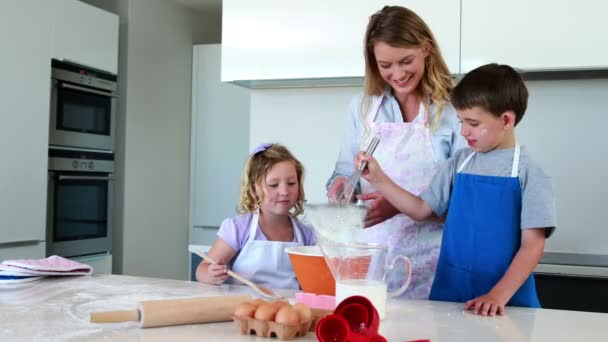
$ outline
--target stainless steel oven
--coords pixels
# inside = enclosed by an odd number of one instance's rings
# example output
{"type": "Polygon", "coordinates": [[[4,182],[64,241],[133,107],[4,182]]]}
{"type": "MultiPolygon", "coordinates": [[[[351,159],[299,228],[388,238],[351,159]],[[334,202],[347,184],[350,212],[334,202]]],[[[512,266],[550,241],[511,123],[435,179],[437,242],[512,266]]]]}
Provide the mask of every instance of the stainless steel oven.
{"type": "Polygon", "coordinates": [[[52,59],[52,70],[49,145],[54,146],[66,146],[114,151],[114,137],[116,114],[117,79],[116,75],[102,71],[67,62],[52,59]]]}
{"type": "Polygon", "coordinates": [[[110,253],[112,248],[112,220],[114,183],[113,179],[114,165],[114,154],[110,152],[100,152],[71,149],[49,149],[48,191],[47,208],[47,255],[58,255],[66,257],[71,257],[106,253],[110,253]]]}

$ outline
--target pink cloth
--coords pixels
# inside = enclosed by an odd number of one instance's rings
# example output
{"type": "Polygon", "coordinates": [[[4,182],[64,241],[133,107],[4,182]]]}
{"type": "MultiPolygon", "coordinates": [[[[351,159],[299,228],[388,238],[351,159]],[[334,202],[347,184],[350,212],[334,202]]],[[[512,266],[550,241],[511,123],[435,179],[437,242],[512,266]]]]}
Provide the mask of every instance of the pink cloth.
{"type": "Polygon", "coordinates": [[[93,270],[91,266],[78,262],[54,255],[47,258],[38,260],[26,259],[4,260],[0,266],[0,270],[5,271],[11,271],[15,272],[40,275],[87,275],[92,274],[93,270]]]}

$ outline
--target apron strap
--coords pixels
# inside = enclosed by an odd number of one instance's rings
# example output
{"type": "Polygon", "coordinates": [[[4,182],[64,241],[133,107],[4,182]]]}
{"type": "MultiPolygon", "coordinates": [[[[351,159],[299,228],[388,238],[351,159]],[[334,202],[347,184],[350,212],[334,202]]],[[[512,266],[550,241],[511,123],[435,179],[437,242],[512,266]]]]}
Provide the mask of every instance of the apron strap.
{"type": "Polygon", "coordinates": [[[291,221],[292,225],[292,229],[294,233],[294,236],[297,242],[304,244],[303,236],[298,226],[294,217],[290,216],[291,221]]]}
{"type": "MultiPolygon", "coordinates": [[[[248,242],[254,241],[258,226],[259,226],[259,212],[255,212],[253,215],[249,229],[249,233],[248,242]]],[[[303,243],[303,237],[296,223],[294,218],[290,216],[292,227],[296,241],[297,242],[303,243]]]]}
{"type": "Polygon", "coordinates": [[[470,154],[460,166],[457,171],[457,173],[460,173],[468,163],[475,154],[477,152],[474,152],[470,154]]]}
{"type": "MultiPolygon", "coordinates": [[[[520,145],[517,142],[515,145],[513,157],[512,168],[511,177],[518,177],[518,172],[520,155],[521,151],[520,145]]],[[[459,173],[461,172],[475,154],[477,152],[474,152],[470,154],[460,166],[457,171],[459,173]]]]}
{"type": "Polygon", "coordinates": [[[259,212],[257,211],[253,214],[249,230],[249,235],[248,242],[254,241],[259,221],[259,212]]]}
{"type": "Polygon", "coordinates": [[[516,143],[514,151],[512,166],[511,178],[512,177],[518,177],[518,173],[520,154],[520,145],[517,143],[516,143]]]}
{"type": "Polygon", "coordinates": [[[412,123],[416,123],[420,122],[421,124],[426,125],[430,120],[431,106],[429,103],[428,111],[427,113],[427,109],[424,105],[423,101],[420,101],[418,113],[417,115],[412,122],[412,123]]]}
{"type": "MultiPolygon", "coordinates": [[[[370,115],[367,116],[368,124],[374,123],[378,115],[379,111],[384,95],[380,95],[374,103],[371,112],[370,110],[370,115]]],[[[415,119],[411,122],[416,123],[422,121],[423,124],[426,124],[429,119],[429,114],[426,109],[422,101],[420,101],[418,112],[415,119]]],[[[429,107],[429,111],[430,113],[430,105],[429,107]]]]}
{"type": "Polygon", "coordinates": [[[372,109],[373,110],[369,113],[372,114],[367,116],[368,120],[368,122],[370,125],[375,122],[375,120],[379,112],[379,109],[381,105],[384,95],[380,95],[374,103],[372,109]]]}

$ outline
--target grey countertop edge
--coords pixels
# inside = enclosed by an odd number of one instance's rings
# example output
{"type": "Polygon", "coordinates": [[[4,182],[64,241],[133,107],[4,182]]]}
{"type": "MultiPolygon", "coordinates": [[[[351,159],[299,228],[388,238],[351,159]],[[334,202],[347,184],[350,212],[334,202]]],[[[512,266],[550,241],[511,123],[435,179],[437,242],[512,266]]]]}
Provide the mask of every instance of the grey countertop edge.
{"type": "Polygon", "coordinates": [[[601,267],[608,267],[608,255],[602,254],[592,254],[572,253],[550,252],[545,252],[540,264],[550,264],[561,265],[578,266],[601,267]]]}
{"type": "Polygon", "coordinates": [[[608,277],[608,255],[600,254],[563,253],[559,252],[546,252],[533,273],[542,274],[564,276],[587,277],[608,277]]]}
{"type": "MultiPolygon", "coordinates": [[[[539,265],[538,264],[533,273],[543,275],[569,276],[584,277],[604,277],[608,278],[608,255],[602,255],[577,254],[569,253],[552,253],[550,252],[545,254],[539,265]]],[[[211,246],[199,244],[189,244],[188,249],[190,253],[196,250],[208,251],[211,246]]]]}
{"type": "Polygon", "coordinates": [[[552,275],[556,276],[577,277],[604,278],[608,278],[608,267],[579,266],[568,265],[548,264],[543,264],[541,263],[535,268],[534,273],[540,275],[552,275]]]}

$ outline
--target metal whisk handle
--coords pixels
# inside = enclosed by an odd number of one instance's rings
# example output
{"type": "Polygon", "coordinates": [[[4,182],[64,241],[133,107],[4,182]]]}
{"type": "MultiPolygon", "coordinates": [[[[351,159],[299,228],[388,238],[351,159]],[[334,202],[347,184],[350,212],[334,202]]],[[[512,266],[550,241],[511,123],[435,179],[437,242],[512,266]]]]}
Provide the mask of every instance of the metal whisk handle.
{"type": "MultiPolygon", "coordinates": [[[[342,205],[347,202],[352,198],[356,185],[359,181],[362,173],[366,166],[367,166],[367,162],[363,162],[357,169],[344,188],[342,192],[338,197],[338,203],[342,205]]],[[[364,153],[367,155],[372,155],[377,147],[380,141],[379,136],[376,135],[371,141],[364,153]]]]}

